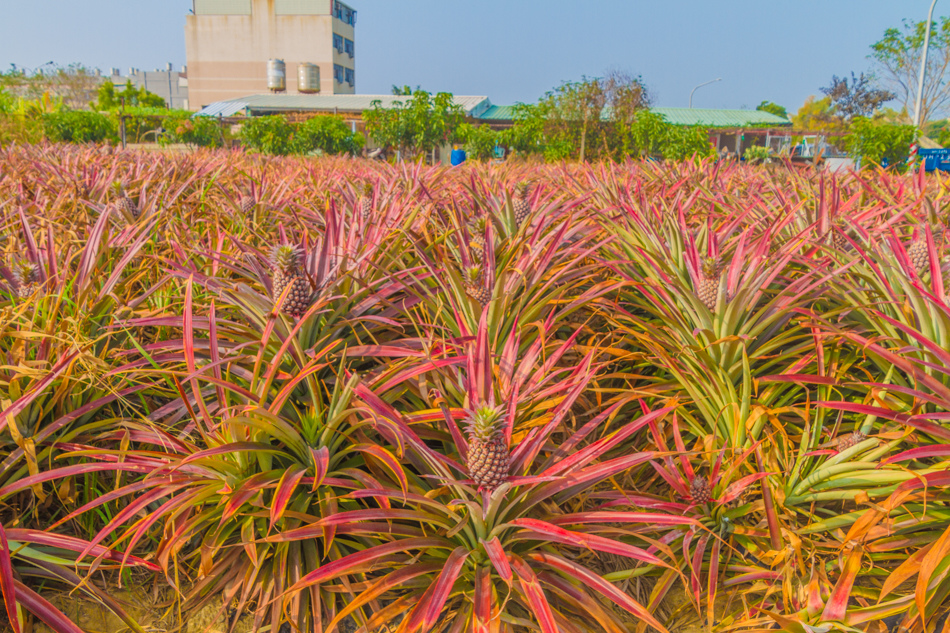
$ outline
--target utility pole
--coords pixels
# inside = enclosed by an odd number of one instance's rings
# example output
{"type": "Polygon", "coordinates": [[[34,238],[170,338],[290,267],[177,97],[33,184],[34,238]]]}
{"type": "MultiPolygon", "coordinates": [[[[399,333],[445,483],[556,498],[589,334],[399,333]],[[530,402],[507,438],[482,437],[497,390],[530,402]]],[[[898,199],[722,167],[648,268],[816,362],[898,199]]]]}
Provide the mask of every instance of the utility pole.
{"type": "Polygon", "coordinates": [[[935,6],[937,0],[933,0],[929,10],[926,26],[918,82],[918,87],[915,107],[914,122],[915,128],[920,129],[920,116],[922,104],[922,96],[928,55],[929,43],[932,19],[935,6]]]}

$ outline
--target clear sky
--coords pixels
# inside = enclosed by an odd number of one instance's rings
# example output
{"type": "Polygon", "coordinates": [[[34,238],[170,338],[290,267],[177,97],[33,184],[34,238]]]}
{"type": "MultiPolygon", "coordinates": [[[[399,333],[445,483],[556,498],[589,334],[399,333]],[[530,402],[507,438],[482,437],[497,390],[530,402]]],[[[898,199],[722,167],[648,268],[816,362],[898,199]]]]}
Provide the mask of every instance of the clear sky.
{"type": "MultiPolygon", "coordinates": [[[[928,0],[529,0],[347,0],[357,11],[357,91],[363,94],[388,93],[392,84],[421,85],[425,90],[489,96],[495,105],[534,100],[561,81],[599,75],[613,68],[642,76],[660,106],[686,106],[692,87],[720,76],[722,81],[697,90],[693,107],[754,108],[761,100],[772,100],[794,111],[834,75],[870,70],[869,47],[888,27],[900,25],[902,18],[926,19],[928,0]]],[[[51,60],[58,64],[81,63],[90,67],[155,69],[167,63],[185,64],[184,16],[191,7],[191,0],[0,0],[0,65],[33,68],[51,60]]]]}

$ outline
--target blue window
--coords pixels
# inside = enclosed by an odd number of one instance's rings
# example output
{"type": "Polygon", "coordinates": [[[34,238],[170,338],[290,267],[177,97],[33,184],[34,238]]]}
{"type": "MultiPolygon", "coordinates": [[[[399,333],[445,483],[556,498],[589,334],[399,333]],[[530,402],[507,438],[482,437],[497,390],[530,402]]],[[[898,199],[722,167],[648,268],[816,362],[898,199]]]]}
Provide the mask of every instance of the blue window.
{"type": "Polygon", "coordinates": [[[344,83],[345,79],[345,71],[344,67],[340,65],[334,64],[334,77],[337,83],[344,83]]]}
{"type": "Polygon", "coordinates": [[[346,68],[345,71],[345,82],[351,86],[355,86],[355,73],[354,69],[346,68]]]}
{"type": "Polygon", "coordinates": [[[348,54],[350,58],[353,58],[355,54],[355,46],[354,42],[348,39],[344,39],[344,51],[348,54]]]}
{"type": "Polygon", "coordinates": [[[344,38],[340,35],[333,33],[333,46],[341,55],[344,51],[344,38]]]}

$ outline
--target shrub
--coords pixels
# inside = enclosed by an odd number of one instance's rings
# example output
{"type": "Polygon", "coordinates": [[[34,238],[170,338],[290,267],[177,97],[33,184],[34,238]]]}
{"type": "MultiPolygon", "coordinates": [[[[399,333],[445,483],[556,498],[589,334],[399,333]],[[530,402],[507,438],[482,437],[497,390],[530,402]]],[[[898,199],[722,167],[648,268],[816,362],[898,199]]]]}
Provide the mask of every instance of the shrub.
{"type": "Polygon", "coordinates": [[[494,151],[500,140],[500,134],[484,124],[478,126],[474,126],[470,124],[463,124],[460,129],[460,136],[465,144],[465,148],[468,158],[479,160],[490,160],[494,155],[494,151]]]}
{"type": "Polygon", "coordinates": [[[914,141],[915,133],[914,127],[909,125],[899,125],[880,123],[864,117],[855,117],[845,141],[848,152],[854,157],[859,159],[866,164],[881,165],[885,159],[889,165],[903,165],[908,158],[910,145],[914,141]]]}
{"type": "Polygon", "coordinates": [[[193,116],[188,111],[171,115],[163,121],[164,132],[159,138],[159,144],[164,145],[177,143],[205,147],[219,147],[224,146],[225,132],[214,118],[202,116],[193,116]]]}
{"type": "Polygon", "coordinates": [[[240,137],[247,147],[265,153],[279,155],[287,155],[293,153],[294,148],[295,130],[294,126],[288,122],[284,116],[277,115],[250,118],[241,126],[240,137]]]}
{"type": "Polygon", "coordinates": [[[43,114],[42,121],[44,134],[50,141],[82,143],[93,142],[116,142],[118,138],[116,121],[106,115],[94,112],[84,111],[65,111],[43,114]]]}
{"type": "Polygon", "coordinates": [[[333,155],[344,154],[356,155],[360,152],[364,143],[363,136],[353,131],[341,117],[324,115],[312,117],[297,126],[294,145],[294,152],[306,154],[316,152],[333,155]]]}

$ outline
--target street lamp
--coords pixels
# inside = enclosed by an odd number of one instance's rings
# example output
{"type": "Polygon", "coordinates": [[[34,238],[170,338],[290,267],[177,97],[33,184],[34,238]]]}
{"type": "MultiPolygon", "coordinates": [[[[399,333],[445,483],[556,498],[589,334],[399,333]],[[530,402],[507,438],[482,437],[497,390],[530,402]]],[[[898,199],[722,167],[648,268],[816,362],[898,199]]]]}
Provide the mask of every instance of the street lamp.
{"type": "Polygon", "coordinates": [[[920,70],[919,74],[918,87],[915,107],[914,124],[917,129],[920,125],[920,115],[922,103],[922,97],[928,52],[932,18],[935,5],[937,0],[933,0],[930,7],[927,20],[925,32],[920,70]]]}
{"type": "Polygon", "coordinates": [[[689,108],[692,108],[692,101],[693,95],[698,88],[717,82],[723,80],[720,78],[716,78],[718,79],[711,80],[701,84],[694,87],[690,94],[689,101],[689,108]]]}

